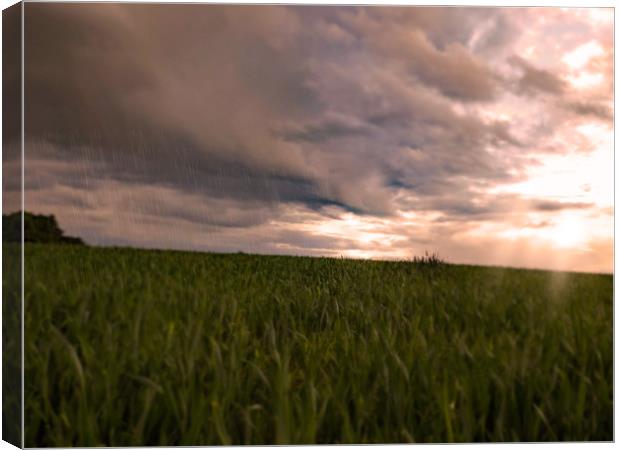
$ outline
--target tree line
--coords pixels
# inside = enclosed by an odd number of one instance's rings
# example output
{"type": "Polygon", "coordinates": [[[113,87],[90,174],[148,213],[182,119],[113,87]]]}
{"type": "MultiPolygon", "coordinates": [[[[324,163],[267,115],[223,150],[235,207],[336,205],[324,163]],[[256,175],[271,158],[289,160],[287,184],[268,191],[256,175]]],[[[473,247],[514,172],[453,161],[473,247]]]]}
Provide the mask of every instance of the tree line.
{"type": "MultiPolygon", "coordinates": [[[[24,214],[24,242],[49,243],[57,243],[79,245],[84,245],[84,242],[79,237],[66,236],[63,230],[59,227],[56,219],[54,215],[49,215],[35,214],[25,211],[24,214]]],[[[21,242],[21,210],[10,214],[3,214],[2,219],[3,232],[2,232],[3,242],[21,242]]]]}

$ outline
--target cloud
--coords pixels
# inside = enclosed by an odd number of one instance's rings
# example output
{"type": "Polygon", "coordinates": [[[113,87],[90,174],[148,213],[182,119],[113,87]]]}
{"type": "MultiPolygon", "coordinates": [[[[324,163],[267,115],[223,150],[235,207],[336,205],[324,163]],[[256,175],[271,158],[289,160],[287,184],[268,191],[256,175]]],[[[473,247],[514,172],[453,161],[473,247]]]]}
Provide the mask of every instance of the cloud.
{"type": "Polygon", "coordinates": [[[516,217],[519,221],[530,213],[542,212],[544,213],[557,212],[565,210],[585,210],[595,208],[594,204],[586,202],[575,202],[530,198],[516,194],[500,194],[476,193],[472,188],[452,195],[432,196],[414,196],[402,200],[401,209],[406,211],[410,210],[432,212],[439,212],[440,214],[435,220],[439,222],[464,222],[514,220],[516,217]]]}
{"type": "Polygon", "coordinates": [[[524,59],[515,55],[509,59],[513,65],[521,70],[521,74],[517,81],[517,88],[521,93],[529,95],[535,95],[539,93],[544,93],[556,95],[560,95],[566,90],[566,82],[554,74],[546,70],[536,68],[524,59]]]}
{"type": "MultiPolygon", "coordinates": [[[[305,62],[324,59],[336,63],[335,55],[322,55],[322,48],[303,47],[305,36],[296,13],[291,8],[263,8],[249,26],[243,21],[253,8],[215,7],[207,14],[192,14],[196,7],[172,8],[163,6],[111,5],[92,6],[84,5],[67,13],[61,5],[32,5],[30,14],[38,32],[26,38],[35,51],[29,53],[26,84],[36,102],[28,110],[30,153],[34,159],[43,139],[57,146],[56,158],[73,158],[81,152],[82,162],[108,166],[106,177],[139,183],[170,183],[183,190],[199,192],[219,190],[219,195],[261,197],[281,201],[339,204],[362,212],[384,214],[393,211],[390,196],[384,185],[391,174],[385,172],[396,156],[400,141],[427,147],[434,152],[447,145],[467,147],[467,153],[483,152],[483,124],[454,114],[445,99],[393,78],[390,67],[369,73],[378,85],[374,91],[367,91],[368,77],[348,73],[344,79],[321,64],[315,67],[305,62]],[[392,123],[379,128],[371,123],[383,114],[380,101],[389,98],[401,106],[401,124],[410,128],[391,138],[387,134],[392,123]],[[365,103],[371,122],[348,99],[324,95],[333,89],[348,89],[352,96],[365,103]],[[335,139],[339,139],[337,152],[329,145],[315,146],[335,139]],[[320,77],[330,75],[325,87],[320,77]],[[51,33],[62,26],[62,34],[51,33]],[[50,79],[63,79],[58,85],[50,79]],[[286,131],[274,135],[273,129],[286,131]],[[209,56],[201,59],[198,52],[209,56]],[[383,155],[375,154],[382,147],[383,155]]],[[[475,88],[462,79],[473,63],[463,47],[449,45],[441,52],[419,34],[420,56],[429,57],[420,75],[428,83],[444,83],[441,92],[464,88],[463,95],[478,95],[475,88]],[[459,80],[450,78],[462,62],[459,80]]],[[[469,169],[446,160],[442,165],[456,171],[469,169]]],[[[445,152],[439,159],[452,157],[445,152]]]]}
{"type": "Polygon", "coordinates": [[[2,58],[3,62],[2,71],[3,100],[2,105],[3,119],[2,123],[3,145],[17,141],[21,132],[21,47],[19,44],[21,41],[21,11],[20,7],[10,7],[3,10],[2,17],[4,43],[3,46],[2,58]]]}
{"type": "MultiPolygon", "coordinates": [[[[608,120],[613,117],[603,90],[578,91],[561,62],[542,64],[522,30],[529,21],[543,28],[551,25],[533,20],[528,9],[358,7],[89,4],[70,5],[34,3],[26,5],[26,114],[27,204],[58,216],[69,230],[90,242],[221,250],[239,249],[313,254],[402,255],[389,236],[405,240],[413,231],[399,225],[405,212],[434,215],[433,224],[448,235],[464,224],[500,223],[508,216],[511,224],[542,223],[546,217],[529,218],[533,214],[589,210],[593,199],[558,201],[543,196],[497,195],[496,187],[525,181],[536,161],[549,151],[569,155],[574,145],[589,153],[595,148],[592,138],[576,139],[572,130],[593,120],[608,120]],[[360,240],[340,235],[322,236],[320,231],[304,228],[304,223],[361,223],[385,230],[360,240]],[[171,229],[185,230],[173,237],[171,229]],[[134,226],[130,236],[122,230],[134,226]]],[[[549,23],[572,30],[562,45],[580,46],[586,29],[576,16],[555,15],[551,9],[545,13],[549,23]]],[[[607,71],[610,44],[601,37],[602,56],[588,63],[588,70],[607,71]]],[[[418,242],[435,242],[439,235],[416,230],[418,242]]]]}
{"type": "Polygon", "coordinates": [[[608,105],[596,102],[582,101],[573,101],[564,103],[564,107],[568,110],[578,115],[583,116],[592,117],[607,122],[613,121],[613,110],[608,105]]]}
{"type": "Polygon", "coordinates": [[[391,38],[389,45],[395,45],[400,51],[395,53],[401,58],[406,58],[410,72],[424,83],[436,88],[443,94],[449,97],[465,101],[488,100],[493,99],[495,90],[493,74],[462,45],[458,43],[449,44],[443,51],[436,50],[421,31],[414,31],[409,34],[403,34],[399,40],[391,38]]]}
{"type": "Polygon", "coordinates": [[[565,202],[546,200],[541,201],[535,201],[533,205],[535,210],[549,212],[562,210],[565,209],[585,209],[594,207],[592,204],[581,202],[565,202]]]}
{"type": "Polygon", "coordinates": [[[301,127],[295,126],[281,132],[280,135],[285,141],[318,143],[333,139],[354,136],[369,136],[373,131],[367,124],[361,123],[354,118],[340,117],[333,118],[326,118],[316,123],[312,123],[301,127]]]}
{"type": "Polygon", "coordinates": [[[439,91],[445,96],[463,101],[483,101],[492,99],[495,94],[496,80],[491,70],[465,47],[466,35],[453,35],[454,30],[463,31],[465,27],[446,28],[451,24],[456,25],[457,18],[448,11],[430,8],[405,8],[397,13],[385,10],[378,13],[370,8],[348,18],[347,23],[362,37],[368,48],[374,52],[374,56],[392,65],[401,66],[406,74],[439,91]]]}

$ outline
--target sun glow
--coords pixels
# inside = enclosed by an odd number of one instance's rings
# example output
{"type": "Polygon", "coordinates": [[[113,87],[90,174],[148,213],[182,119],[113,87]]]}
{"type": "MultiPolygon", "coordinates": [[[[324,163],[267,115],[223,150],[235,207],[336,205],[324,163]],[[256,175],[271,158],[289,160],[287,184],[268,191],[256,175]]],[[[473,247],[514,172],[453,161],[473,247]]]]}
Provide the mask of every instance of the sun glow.
{"type": "Polygon", "coordinates": [[[540,158],[540,164],[529,169],[527,175],[527,179],[521,182],[496,187],[491,191],[497,193],[512,193],[531,198],[546,198],[559,201],[566,201],[592,203],[600,207],[608,207],[613,205],[613,135],[611,130],[601,125],[595,124],[584,124],[575,128],[574,138],[558,141],[556,146],[570,147],[581,138],[594,145],[593,150],[580,152],[577,147],[571,154],[551,154],[540,158]]]}
{"type": "Polygon", "coordinates": [[[578,47],[574,50],[564,55],[562,60],[569,69],[569,73],[567,78],[571,85],[579,89],[587,89],[601,84],[605,79],[604,75],[599,72],[593,72],[588,69],[588,65],[592,59],[602,56],[606,53],[597,41],[591,41],[578,47]]]}
{"type": "Polygon", "coordinates": [[[548,224],[543,224],[542,226],[524,227],[511,227],[498,233],[502,237],[512,240],[526,238],[540,242],[545,244],[549,244],[558,249],[574,249],[587,251],[589,238],[587,224],[579,214],[571,213],[563,213],[557,218],[548,224]]]}
{"type": "Polygon", "coordinates": [[[336,252],[340,255],[353,258],[371,259],[375,258],[382,259],[405,258],[409,256],[405,246],[394,245],[407,237],[392,233],[390,229],[392,222],[374,218],[357,216],[351,213],[342,213],[334,216],[311,222],[303,226],[303,230],[314,235],[334,238],[342,241],[344,246],[336,252]]]}
{"type": "Polygon", "coordinates": [[[601,73],[581,72],[577,75],[568,77],[569,82],[575,87],[581,89],[590,88],[600,84],[604,81],[604,77],[601,73]]]}
{"type": "Polygon", "coordinates": [[[592,58],[603,55],[604,51],[598,42],[594,41],[591,41],[578,47],[571,52],[564,55],[562,61],[572,69],[579,69],[586,65],[592,58]]]}
{"type": "Polygon", "coordinates": [[[562,220],[558,223],[549,229],[549,236],[552,242],[558,247],[570,248],[583,246],[585,243],[586,237],[584,224],[577,218],[567,218],[569,219],[562,220]]]}

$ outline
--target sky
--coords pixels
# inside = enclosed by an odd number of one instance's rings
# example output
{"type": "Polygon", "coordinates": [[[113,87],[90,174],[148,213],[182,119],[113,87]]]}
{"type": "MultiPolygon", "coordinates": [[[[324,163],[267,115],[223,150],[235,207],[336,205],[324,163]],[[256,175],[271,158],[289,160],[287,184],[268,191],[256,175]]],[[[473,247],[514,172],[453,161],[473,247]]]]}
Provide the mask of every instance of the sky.
{"type": "MultiPolygon", "coordinates": [[[[54,215],[67,234],[81,237],[89,244],[216,251],[403,260],[433,252],[449,262],[611,273],[613,261],[613,9],[574,8],[393,7],[385,6],[263,6],[25,3],[25,210],[54,215]]],[[[4,182],[7,193],[18,198],[19,185],[4,182]]],[[[20,164],[16,158],[4,162],[10,168],[20,164]]]]}

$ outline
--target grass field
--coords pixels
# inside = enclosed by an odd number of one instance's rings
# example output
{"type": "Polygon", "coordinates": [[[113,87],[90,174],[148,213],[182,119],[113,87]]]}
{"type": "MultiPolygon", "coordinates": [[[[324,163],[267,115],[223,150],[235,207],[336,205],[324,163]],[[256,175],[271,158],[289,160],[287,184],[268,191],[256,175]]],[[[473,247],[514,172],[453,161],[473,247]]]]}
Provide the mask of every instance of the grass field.
{"type": "Polygon", "coordinates": [[[25,249],[26,303],[25,446],[268,444],[275,443],[353,443],[607,440],[613,439],[612,402],[612,276],[461,266],[235,254],[230,255],[28,244],[25,249]]]}

